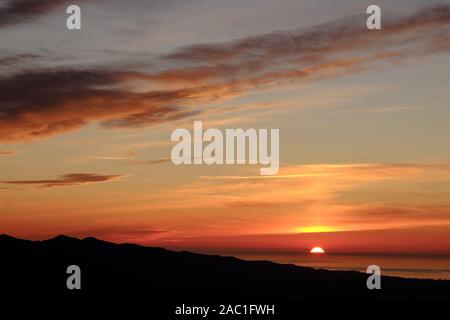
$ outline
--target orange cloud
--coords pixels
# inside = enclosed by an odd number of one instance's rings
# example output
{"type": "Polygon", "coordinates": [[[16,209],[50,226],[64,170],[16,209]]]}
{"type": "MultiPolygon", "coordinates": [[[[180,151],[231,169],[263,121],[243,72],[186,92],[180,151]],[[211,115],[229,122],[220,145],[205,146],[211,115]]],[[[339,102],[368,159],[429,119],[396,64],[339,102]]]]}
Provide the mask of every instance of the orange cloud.
{"type": "MultiPolygon", "coordinates": [[[[146,198],[146,204],[126,207],[132,212],[171,212],[171,216],[190,216],[188,225],[180,228],[191,230],[194,220],[201,224],[208,215],[208,227],[195,229],[195,234],[218,234],[288,232],[314,226],[325,226],[338,230],[358,230],[433,225],[450,224],[450,204],[445,197],[433,193],[433,203],[411,201],[411,194],[415,192],[423,192],[423,187],[443,179],[450,179],[450,167],[446,164],[373,164],[325,164],[282,167],[278,176],[263,177],[251,175],[247,176],[214,176],[204,177],[178,187],[161,191],[146,198]],[[394,184],[396,193],[392,195],[391,188],[394,184]],[[364,198],[367,193],[370,197],[364,198]]],[[[184,223],[180,220],[177,225],[184,223]]]]}
{"type": "Polygon", "coordinates": [[[241,235],[176,238],[176,236],[166,239],[162,239],[146,242],[148,244],[162,246],[179,250],[187,248],[209,252],[216,250],[223,254],[228,249],[232,254],[249,252],[265,254],[276,253],[292,253],[296,255],[308,252],[311,248],[319,243],[330,253],[371,253],[424,254],[448,254],[450,250],[450,235],[448,231],[448,226],[425,226],[410,228],[398,228],[379,230],[347,231],[338,232],[306,233],[241,235]]]}
{"type": "Polygon", "coordinates": [[[60,68],[23,69],[18,72],[6,72],[0,78],[0,142],[14,142],[42,138],[74,130],[93,122],[100,122],[105,128],[138,127],[196,116],[208,112],[206,105],[243,95],[254,90],[296,81],[315,81],[361,71],[388,63],[395,64],[412,58],[449,50],[447,41],[450,23],[450,4],[423,9],[413,15],[387,20],[380,32],[367,31],[364,23],[355,18],[343,19],[309,29],[260,35],[225,43],[192,46],[180,49],[159,59],[181,60],[181,66],[159,72],[127,70],[118,66],[70,69],[60,68]]]}
{"type": "Polygon", "coordinates": [[[89,229],[73,230],[68,230],[64,232],[65,234],[76,237],[95,237],[106,240],[120,242],[134,242],[138,241],[140,242],[153,240],[168,236],[174,233],[170,230],[152,228],[139,226],[104,226],[102,227],[93,228],[89,229]]]}

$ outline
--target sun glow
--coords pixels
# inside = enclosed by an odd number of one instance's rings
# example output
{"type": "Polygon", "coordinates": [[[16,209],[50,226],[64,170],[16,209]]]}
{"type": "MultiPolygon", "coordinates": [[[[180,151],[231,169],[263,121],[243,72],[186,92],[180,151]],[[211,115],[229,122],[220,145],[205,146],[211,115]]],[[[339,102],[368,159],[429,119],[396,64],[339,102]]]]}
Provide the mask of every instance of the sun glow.
{"type": "Polygon", "coordinates": [[[313,233],[328,232],[332,232],[339,231],[335,228],[326,226],[309,226],[307,227],[303,227],[297,228],[297,231],[303,233],[313,233]]]}
{"type": "Polygon", "coordinates": [[[326,252],[320,247],[315,247],[311,249],[310,253],[317,254],[322,254],[326,252]]]}

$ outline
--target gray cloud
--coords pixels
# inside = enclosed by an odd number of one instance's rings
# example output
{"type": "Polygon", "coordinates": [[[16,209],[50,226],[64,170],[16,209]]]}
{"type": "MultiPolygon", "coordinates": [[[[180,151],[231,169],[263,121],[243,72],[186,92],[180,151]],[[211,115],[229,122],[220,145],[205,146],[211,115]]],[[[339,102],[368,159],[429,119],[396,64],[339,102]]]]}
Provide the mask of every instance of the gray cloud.
{"type": "Polygon", "coordinates": [[[5,5],[0,8],[0,27],[5,26],[12,25],[20,23],[28,22],[40,16],[45,15],[60,7],[64,5],[69,5],[74,1],[66,0],[7,0],[5,5]]]}

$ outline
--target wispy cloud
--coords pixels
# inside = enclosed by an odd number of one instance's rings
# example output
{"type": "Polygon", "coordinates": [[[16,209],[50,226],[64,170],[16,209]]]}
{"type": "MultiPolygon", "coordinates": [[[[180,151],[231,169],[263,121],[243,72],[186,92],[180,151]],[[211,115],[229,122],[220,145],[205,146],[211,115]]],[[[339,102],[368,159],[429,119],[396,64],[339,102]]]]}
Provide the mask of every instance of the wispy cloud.
{"type": "Polygon", "coordinates": [[[13,151],[7,150],[0,150],[0,157],[5,156],[11,156],[17,154],[13,151]]]}
{"type": "Polygon", "coordinates": [[[128,160],[133,159],[136,157],[136,153],[132,151],[130,151],[118,156],[91,156],[87,157],[90,159],[101,160],[128,160]]]}
{"type": "Polygon", "coordinates": [[[59,178],[55,179],[35,180],[7,180],[0,182],[8,184],[25,185],[33,185],[38,187],[47,188],[82,185],[87,184],[98,183],[112,181],[116,180],[123,177],[123,175],[107,175],[84,173],[73,173],[63,175],[59,178]]]}
{"type": "Polygon", "coordinates": [[[0,7],[0,27],[2,27],[30,21],[40,16],[45,15],[62,6],[71,4],[74,1],[66,0],[6,0],[6,4],[0,7]]]}
{"type": "Polygon", "coordinates": [[[165,236],[169,235],[174,232],[170,230],[153,228],[138,226],[106,226],[95,228],[71,231],[65,232],[69,235],[77,237],[97,237],[101,239],[116,241],[142,241],[158,239],[165,236]]]}
{"type": "Polygon", "coordinates": [[[0,67],[4,68],[12,66],[22,66],[22,64],[44,57],[42,54],[30,53],[24,53],[16,54],[4,50],[0,50],[0,67]]]}
{"type": "Polygon", "coordinates": [[[437,164],[395,164],[370,163],[366,164],[329,164],[303,165],[282,167],[279,172],[280,178],[262,178],[251,176],[222,176],[203,178],[150,196],[157,204],[135,209],[140,210],[165,210],[189,212],[191,218],[200,217],[215,211],[215,226],[232,233],[235,228],[247,233],[256,230],[260,232],[291,232],[300,228],[323,225],[344,230],[356,230],[415,226],[424,224],[431,225],[450,224],[450,208],[447,195],[440,196],[433,192],[433,203],[417,202],[414,190],[425,196],[421,189],[438,181],[447,181],[450,176],[450,167],[447,163],[437,164]],[[391,187],[396,186],[393,196],[391,187]]]}
{"type": "MultiPolygon", "coordinates": [[[[399,44],[399,39],[393,39],[398,35],[404,35],[403,40],[414,42],[421,39],[424,34],[429,34],[430,30],[447,25],[450,21],[450,5],[442,5],[425,8],[411,15],[393,18],[384,18],[382,32],[372,32],[367,30],[365,23],[366,16],[355,16],[316,26],[310,29],[285,32],[279,32],[241,39],[226,43],[194,45],[183,48],[164,56],[168,59],[184,60],[196,62],[206,62],[229,61],[238,59],[248,61],[255,61],[254,58],[262,59],[272,59],[284,56],[297,57],[302,57],[301,63],[310,63],[320,61],[322,56],[334,52],[343,52],[348,50],[377,47],[381,42],[386,45],[399,44]]],[[[431,40],[437,40],[446,35],[439,32],[440,36],[431,40]]]]}
{"type": "Polygon", "coordinates": [[[152,160],[137,160],[131,163],[138,165],[152,165],[164,163],[172,161],[171,160],[171,159],[167,157],[164,157],[164,158],[152,160]]]}
{"type": "MultiPolygon", "coordinates": [[[[317,81],[363,71],[381,66],[401,64],[411,59],[449,50],[450,4],[423,9],[412,15],[386,19],[382,31],[368,31],[361,17],[347,18],[314,27],[310,29],[279,32],[222,43],[189,46],[160,57],[158,61],[163,65],[176,60],[168,69],[161,71],[136,71],[122,65],[68,69],[64,67],[24,69],[17,73],[0,76],[0,141],[9,142],[39,139],[77,129],[90,123],[99,122],[106,128],[129,127],[140,127],[162,122],[179,120],[206,113],[209,105],[272,86],[304,81],[317,81]]],[[[139,64],[148,67],[149,61],[145,60],[139,64]]],[[[47,1],[53,5],[60,2],[47,1]]]]}

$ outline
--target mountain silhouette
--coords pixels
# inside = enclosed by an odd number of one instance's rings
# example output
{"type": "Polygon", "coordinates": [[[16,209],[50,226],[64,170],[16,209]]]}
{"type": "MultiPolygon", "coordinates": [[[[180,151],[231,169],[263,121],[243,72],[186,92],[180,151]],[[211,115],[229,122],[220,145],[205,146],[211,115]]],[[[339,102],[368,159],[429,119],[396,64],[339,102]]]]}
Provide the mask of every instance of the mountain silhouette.
{"type": "Polygon", "coordinates": [[[117,244],[91,238],[77,239],[61,235],[51,239],[42,241],[23,240],[0,234],[0,298],[5,299],[46,299],[69,300],[122,299],[126,300],[149,299],[160,301],[239,299],[290,301],[355,300],[359,301],[408,300],[450,300],[450,281],[414,279],[407,279],[396,277],[382,276],[381,282],[382,290],[367,290],[366,282],[369,275],[360,272],[320,270],[288,264],[279,264],[268,261],[247,261],[235,258],[191,253],[186,251],[174,252],[162,248],[148,247],[132,244],[117,244]],[[66,271],[69,265],[78,265],[81,270],[81,290],[69,290],[66,285],[66,280],[70,275],[66,271]]]}

